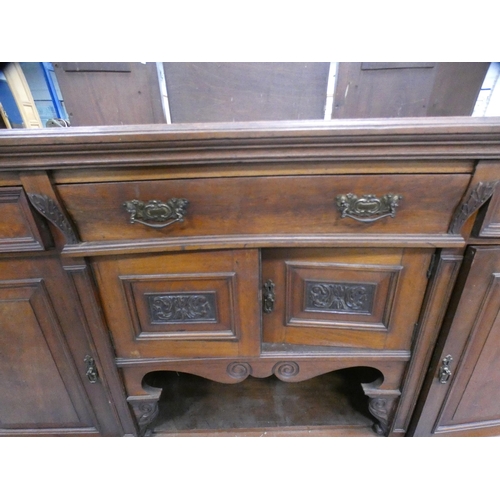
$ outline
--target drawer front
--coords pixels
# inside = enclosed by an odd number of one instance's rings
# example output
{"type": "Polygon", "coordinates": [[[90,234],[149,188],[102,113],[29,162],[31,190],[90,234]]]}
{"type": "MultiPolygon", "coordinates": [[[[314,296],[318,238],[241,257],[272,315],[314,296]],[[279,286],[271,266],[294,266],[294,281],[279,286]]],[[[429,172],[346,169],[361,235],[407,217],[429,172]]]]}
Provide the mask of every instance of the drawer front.
{"type": "Polygon", "coordinates": [[[118,357],[125,358],[239,356],[257,355],[260,351],[259,258],[257,250],[228,251],[175,253],[141,257],[110,257],[96,258],[93,263],[105,313],[118,357]]]}
{"type": "Polygon", "coordinates": [[[0,189],[0,208],[2,215],[0,222],[0,252],[27,251],[31,251],[44,250],[47,245],[50,244],[50,237],[45,223],[36,215],[31,210],[30,205],[24,192],[21,187],[6,187],[0,189]]]}
{"type": "Polygon", "coordinates": [[[433,250],[429,249],[334,249],[330,250],[300,249],[263,250],[262,262],[264,289],[263,342],[382,349],[409,349],[413,330],[418,317],[427,282],[426,274],[433,250]],[[272,290],[273,298],[266,309],[266,296],[272,290]]]}
{"type": "Polygon", "coordinates": [[[83,241],[129,240],[180,237],[193,237],[223,235],[261,235],[310,234],[325,235],[338,233],[395,234],[443,234],[447,232],[453,212],[467,186],[469,174],[448,175],[341,175],[200,179],[60,185],[59,192],[70,215],[73,219],[83,241]],[[178,200],[187,200],[187,204],[178,200]]]}

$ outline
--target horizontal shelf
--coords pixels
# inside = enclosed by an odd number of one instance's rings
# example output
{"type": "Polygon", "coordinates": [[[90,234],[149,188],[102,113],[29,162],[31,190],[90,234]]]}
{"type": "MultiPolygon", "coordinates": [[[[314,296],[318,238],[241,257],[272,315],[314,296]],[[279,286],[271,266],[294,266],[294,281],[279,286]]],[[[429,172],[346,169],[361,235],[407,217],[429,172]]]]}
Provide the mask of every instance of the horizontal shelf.
{"type": "Polygon", "coordinates": [[[293,383],[283,382],[273,376],[261,379],[251,377],[240,383],[232,385],[215,382],[193,375],[174,372],[158,372],[147,375],[146,384],[164,387],[159,404],[159,414],[150,430],[152,436],[377,436],[372,429],[374,421],[368,411],[368,398],[364,395],[359,381],[370,381],[374,376],[375,369],[350,369],[328,373],[306,381],[293,383]]]}

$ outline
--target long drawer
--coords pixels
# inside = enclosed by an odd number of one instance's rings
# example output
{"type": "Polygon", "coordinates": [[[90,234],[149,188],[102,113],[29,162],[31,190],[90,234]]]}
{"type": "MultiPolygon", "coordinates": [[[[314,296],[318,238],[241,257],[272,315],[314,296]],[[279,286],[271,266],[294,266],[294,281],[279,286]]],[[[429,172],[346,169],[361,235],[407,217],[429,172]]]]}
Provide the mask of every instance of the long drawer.
{"type": "Polygon", "coordinates": [[[440,175],[331,175],[251,177],[92,183],[58,185],[59,193],[77,228],[82,241],[146,240],[158,238],[227,235],[308,235],[312,234],[323,235],[344,233],[381,234],[446,234],[453,213],[469,181],[468,174],[440,175]]]}

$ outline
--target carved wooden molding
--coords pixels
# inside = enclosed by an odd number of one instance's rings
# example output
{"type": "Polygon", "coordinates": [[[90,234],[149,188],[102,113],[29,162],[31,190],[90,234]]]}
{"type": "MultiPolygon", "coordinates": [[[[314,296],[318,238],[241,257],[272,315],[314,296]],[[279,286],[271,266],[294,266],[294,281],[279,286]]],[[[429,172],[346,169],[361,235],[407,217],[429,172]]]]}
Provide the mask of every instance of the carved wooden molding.
{"type": "Polygon", "coordinates": [[[219,124],[201,125],[175,124],[168,128],[156,125],[119,127],[115,126],[93,131],[75,128],[63,128],[8,132],[0,132],[0,170],[13,170],[25,167],[45,169],[69,169],[92,168],[122,168],[128,164],[135,167],[180,164],[194,161],[207,166],[220,163],[279,161],[314,162],[334,159],[357,160],[459,159],[496,158],[500,157],[500,120],[496,118],[445,118],[373,119],[360,120],[308,121],[219,124]],[[146,154],[151,152],[154,143],[154,154],[146,154]],[[269,147],[271,137],[273,146],[269,147]]]}
{"type": "Polygon", "coordinates": [[[30,201],[36,210],[60,230],[65,236],[67,243],[72,244],[77,244],[78,240],[67,218],[61,211],[56,202],[46,195],[34,193],[27,193],[30,201]]]}
{"type": "Polygon", "coordinates": [[[449,232],[453,234],[459,234],[461,229],[469,217],[473,215],[476,211],[490,199],[500,181],[493,181],[491,182],[479,182],[472,190],[469,194],[467,199],[461,204],[453,218],[450,227],[449,232]]]}

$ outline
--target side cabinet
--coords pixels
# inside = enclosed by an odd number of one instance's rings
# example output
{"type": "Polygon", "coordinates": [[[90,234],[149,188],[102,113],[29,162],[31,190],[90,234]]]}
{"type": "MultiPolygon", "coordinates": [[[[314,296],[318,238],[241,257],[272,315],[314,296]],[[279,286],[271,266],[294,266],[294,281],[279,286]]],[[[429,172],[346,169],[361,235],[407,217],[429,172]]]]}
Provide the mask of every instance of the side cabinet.
{"type": "Polygon", "coordinates": [[[449,436],[498,435],[500,431],[500,401],[498,397],[500,380],[500,246],[470,247],[467,252],[463,268],[455,291],[456,295],[448,313],[448,318],[444,327],[442,343],[437,348],[421,398],[422,403],[415,414],[415,423],[411,433],[416,436],[449,436]]]}
{"type": "Polygon", "coordinates": [[[0,435],[118,435],[123,434],[115,409],[107,396],[94,346],[84,330],[84,323],[78,311],[78,304],[69,280],[57,256],[45,256],[37,257],[0,259],[0,435]]]}

